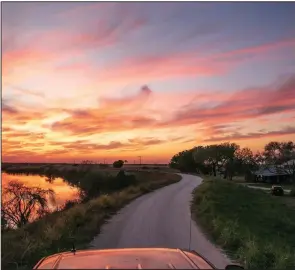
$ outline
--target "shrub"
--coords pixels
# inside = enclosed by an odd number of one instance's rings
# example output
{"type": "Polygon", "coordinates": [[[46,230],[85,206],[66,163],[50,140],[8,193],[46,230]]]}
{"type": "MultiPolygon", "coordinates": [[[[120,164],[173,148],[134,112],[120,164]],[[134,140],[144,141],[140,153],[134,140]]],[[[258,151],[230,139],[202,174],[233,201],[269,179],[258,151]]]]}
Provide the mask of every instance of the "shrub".
{"type": "Polygon", "coordinates": [[[113,165],[114,168],[120,168],[124,165],[124,161],[122,160],[118,160],[114,162],[113,165]]]}

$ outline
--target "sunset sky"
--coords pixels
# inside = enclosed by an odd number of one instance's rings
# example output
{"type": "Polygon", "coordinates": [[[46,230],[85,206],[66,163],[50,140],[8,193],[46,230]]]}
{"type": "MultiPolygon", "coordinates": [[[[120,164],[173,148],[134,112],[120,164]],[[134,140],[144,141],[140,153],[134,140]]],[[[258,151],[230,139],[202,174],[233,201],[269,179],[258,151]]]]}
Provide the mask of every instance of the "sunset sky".
{"type": "Polygon", "coordinates": [[[109,163],[118,158],[127,159],[131,163],[141,155],[144,162],[166,162],[176,153],[194,146],[229,141],[250,147],[254,151],[259,150],[270,140],[295,140],[295,3],[215,2],[118,3],[72,2],[2,2],[2,159],[7,162],[69,162],[89,159],[102,162],[105,157],[109,163]]]}

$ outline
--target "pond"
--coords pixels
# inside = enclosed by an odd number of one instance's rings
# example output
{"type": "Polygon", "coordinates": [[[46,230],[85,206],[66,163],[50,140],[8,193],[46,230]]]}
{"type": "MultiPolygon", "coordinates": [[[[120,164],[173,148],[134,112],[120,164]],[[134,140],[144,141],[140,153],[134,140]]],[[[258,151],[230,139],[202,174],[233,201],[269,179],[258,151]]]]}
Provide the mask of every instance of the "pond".
{"type": "Polygon", "coordinates": [[[71,200],[80,199],[79,192],[79,188],[72,186],[61,178],[48,179],[48,177],[44,176],[37,175],[17,174],[8,174],[3,172],[1,173],[2,179],[2,189],[7,185],[9,181],[18,181],[29,187],[39,187],[43,189],[52,189],[55,193],[55,204],[50,204],[48,205],[51,210],[55,210],[60,207],[64,205],[66,201],[71,200]]]}

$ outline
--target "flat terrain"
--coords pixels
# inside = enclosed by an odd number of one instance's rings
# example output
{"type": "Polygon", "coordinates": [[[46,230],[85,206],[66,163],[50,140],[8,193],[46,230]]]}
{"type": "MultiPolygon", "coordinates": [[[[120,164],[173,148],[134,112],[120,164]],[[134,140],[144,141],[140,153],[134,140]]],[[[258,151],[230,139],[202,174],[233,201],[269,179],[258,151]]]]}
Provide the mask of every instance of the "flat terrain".
{"type": "Polygon", "coordinates": [[[124,208],[107,223],[102,227],[101,232],[90,244],[90,248],[97,248],[101,249],[114,248],[143,247],[159,247],[182,248],[188,249],[191,240],[190,248],[198,252],[209,260],[218,268],[223,268],[230,262],[221,251],[208,241],[204,235],[191,219],[190,210],[190,201],[192,197],[192,190],[202,182],[202,179],[196,176],[182,174],[183,179],[179,183],[173,184],[141,197],[132,202],[124,208]]]}

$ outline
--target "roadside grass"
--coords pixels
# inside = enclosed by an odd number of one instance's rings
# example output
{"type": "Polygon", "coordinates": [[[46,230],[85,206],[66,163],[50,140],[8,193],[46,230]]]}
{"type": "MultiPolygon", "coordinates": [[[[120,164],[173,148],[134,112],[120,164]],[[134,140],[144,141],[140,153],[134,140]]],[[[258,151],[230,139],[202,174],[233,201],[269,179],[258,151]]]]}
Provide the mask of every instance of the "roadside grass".
{"type": "Polygon", "coordinates": [[[210,238],[225,250],[231,258],[238,261],[247,268],[256,268],[267,269],[295,267],[295,210],[290,207],[280,198],[273,199],[270,195],[260,190],[251,189],[231,182],[219,179],[204,181],[193,193],[192,207],[193,217],[203,228],[210,238]]]}
{"type": "Polygon", "coordinates": [[[100,232],[100,227],[114,214],[121,208],[134,199],[144,194],[165,186],[175,183],[181,180],[181,176],[175,174],[155,173],[139,173],[135,176],[138,180],[135,185],[130,186],[119,191],[108,194],[101,195],[84,203],[74,205],[71,208],[50,214],[41,219],[27,225],[22,228],[2,233],[2,266],[6,269],[15,269],[16,267],[26,269],[31,269],[41,258],[59,252],[68,251],[72,248],[73,238],[77,249],[87,248],[92,239],[100,232]]]}

